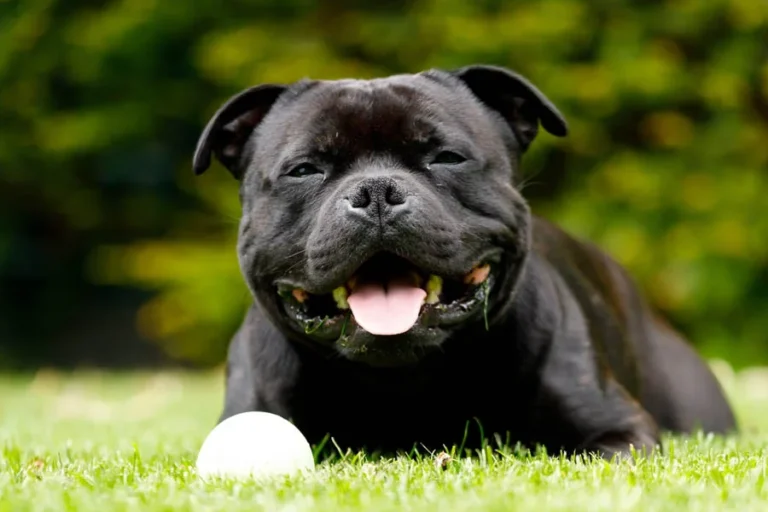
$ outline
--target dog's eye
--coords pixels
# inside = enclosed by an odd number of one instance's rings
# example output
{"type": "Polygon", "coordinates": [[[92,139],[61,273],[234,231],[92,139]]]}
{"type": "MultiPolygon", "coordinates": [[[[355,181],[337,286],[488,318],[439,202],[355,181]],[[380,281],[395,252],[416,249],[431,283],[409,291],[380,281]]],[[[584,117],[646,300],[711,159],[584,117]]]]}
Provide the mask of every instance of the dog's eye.
{"type": "Polygon", "coordinates": [[[465,162],[466,158],[459,154],[451,151],[442,151],[436,155],[431,163],[434,164],[459,164],[465,162]]]}
{"type": "Polygon", "coordinates": [[[306,177],[315,174],[322,174],[322,171],[313,165],[308,163],[303,163],[292,168],[287,174],[288,176],[297,177],[306,177]]]}

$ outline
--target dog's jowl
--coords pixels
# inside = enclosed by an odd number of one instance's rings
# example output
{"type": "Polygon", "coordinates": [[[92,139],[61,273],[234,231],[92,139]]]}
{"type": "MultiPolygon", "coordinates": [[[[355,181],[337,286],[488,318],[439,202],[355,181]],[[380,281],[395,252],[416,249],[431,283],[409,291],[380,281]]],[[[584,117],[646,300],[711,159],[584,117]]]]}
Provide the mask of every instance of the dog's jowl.
{"type": "Polygon", "coordinates": [[[559,137],[567,135],[566,120],[548,98],[526,79],[507,69],[477,65],[450,71],[435,70],[370,80],[310,81],[255,86],[233,97],[217,111],[202,133],[193,161],[196,174],[204,173],[214,156],[239,180],[242,211],[237,250],[242,273],[255,300],[230,345],[224,418],[244,411],[263,410],[290,418],[313,444],[330,435],[343,448],[393,451],[478,443],[478,423],[485,435],[554,452],[593,452],[608,456],[657,447],[662,431],[727,433],[736,429],[734,416],[713,374],[685,340],[652,311],[625,270],[598,248],[531,214],[517,187],[522,157],[541,129],[559,137]]]}

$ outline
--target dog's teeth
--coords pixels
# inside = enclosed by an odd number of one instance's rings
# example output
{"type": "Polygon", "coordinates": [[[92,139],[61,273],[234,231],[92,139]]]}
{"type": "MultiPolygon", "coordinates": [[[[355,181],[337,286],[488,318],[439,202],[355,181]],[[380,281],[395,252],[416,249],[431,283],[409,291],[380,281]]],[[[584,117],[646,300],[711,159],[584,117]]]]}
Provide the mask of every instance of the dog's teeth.
{"type": "Polygon", "coordinates": [[[421,287],[423,282],[422,278],[417,272],[413,271],[409,273],[412,280],[416,287],[421,287]]]}
{"type": "Polygon", "coordinates": [[[335,302],[338,308],[344,310],[349,309],[349,305],[347,300],[348,294],[347,290],[345,286],[341,286],[333,290],[332,294],[335,302]]]}
{"type": "Polygon", "coordinates": [[[309,294],[304,290],[299,288],[295,288],[292,292],[293,297],[300,303],[304,303],[309,297],[309,294]]]}
{"type": "Polygon", "coordinates": [[[478,285],[484,282],[488,278],[490,271],[490,265],[484,264],[476,267],[465,276],[464,280],[465,284],[478,285]]]}
{"type": "Polygon", "coordinates": [[[436,275],[430,275],[426,285],[427,296],[425,300],[426,304],[434,304],[439,302],[441,291],[442,293],[442,278],[436,275]]]}
{"type": "Polygon", "coordinates": [[[347,283],[347,287],[351,292],[356,286],[357,282],[357,278],[358,277],[354,276],[350,278],[347,283]]]}

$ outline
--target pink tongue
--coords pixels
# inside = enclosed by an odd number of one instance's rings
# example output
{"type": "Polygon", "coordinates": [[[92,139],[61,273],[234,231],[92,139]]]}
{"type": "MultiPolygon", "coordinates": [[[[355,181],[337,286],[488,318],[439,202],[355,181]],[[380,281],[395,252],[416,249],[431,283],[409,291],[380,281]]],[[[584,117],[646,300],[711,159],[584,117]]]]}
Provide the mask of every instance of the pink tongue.
{"type": "Polygon", "coordinates": [[[354,316],[355,321],[368,332],[375,335],[393,335],[406,332],[414,325],[418,317],[421,306],[426,296],[426,291],[405,281],[390,281],[387,291],[381,283],[367,283],[359,285],[348,297],[348,302],[354,316]]]}

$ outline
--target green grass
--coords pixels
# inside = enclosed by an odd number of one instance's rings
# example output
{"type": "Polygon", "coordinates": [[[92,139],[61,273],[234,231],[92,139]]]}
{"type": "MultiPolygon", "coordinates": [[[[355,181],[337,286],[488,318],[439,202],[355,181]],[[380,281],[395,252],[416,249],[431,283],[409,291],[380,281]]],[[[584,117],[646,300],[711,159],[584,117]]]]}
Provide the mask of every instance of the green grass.
{"type": "Polygon", "coordinates": [[[458,457],[441,471],[428,454],[371,462],[356,454],[320,464],[314,474],[301,478],[289,478],[264,485],[253,482],[205,482],[195,478],[194,465],[197,449],[217,418],[223,396],[222,375],[157,374],[123,375],[41,373],[35,376],[0,377],[0,512],[82,511],[291,510],[341,511],[346,510],[538,510],[642,511],[663,510],[768,510],[768,488],[765,483],[768,448],[768,370],[750,370],[734,375],[720,364],[717,371],[734,400],[744,432],[739,438],[723,439],[702,437],[667,439],[665,456],[640,461],[634,465],[591,460],[512,455],[509,451],[489,450],[471,457],[458,457]]]}

